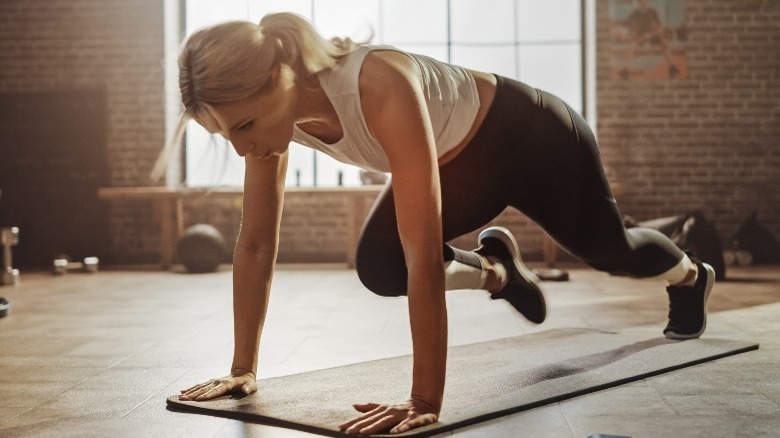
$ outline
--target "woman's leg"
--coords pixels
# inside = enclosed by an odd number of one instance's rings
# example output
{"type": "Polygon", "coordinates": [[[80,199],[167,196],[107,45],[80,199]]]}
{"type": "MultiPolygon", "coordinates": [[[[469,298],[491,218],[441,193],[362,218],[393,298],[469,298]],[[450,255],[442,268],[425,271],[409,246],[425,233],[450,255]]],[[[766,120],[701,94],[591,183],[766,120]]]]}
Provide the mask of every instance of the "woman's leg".
{"type": "MultiPolygon", "coordinates": [[[[540,225],[567,250],[596,269],[640,277],[662,277],[675,287],[667,288],[670,298],[670,321],[664,332],[669,337],[683,339],[700,336],[706,325],[706,304],[714,279],[712,268],[687,256],[663,234],[649,229],[626,229],[602,167],[597,142],[586,122],[559,99],[515,81],[499,78],[499,88],[489,114],[474,140],[456,159],[442,168],[443,232],[445,241],[478,228],[496,216],[508,204],[518,209],[540,225]]],[[[396,223],[391,186],[378,200],[365,226],[358,249],[358,272],[365,285],[381,295],[402,295],[406,288],[406,269],[396,223]]],[[[534,284],[526,279],[501,290],[513,289],[507,300],[520,311],[529,304],[537,306],[537,317],[544,318],[544,301],[542,295],[533,291],[534,284]]],[[[456,257],[460,254],[475,254],[445,247],[445,257],[456,257]]]]}
{"type": "Polygon", "coordinates": [[[514,147],[507,161],[507,188],[512,194],[511,205],[524,213],[540,225],[567,250],[596,269],[639,277],[659,276],[675,267],[684,257],[684,253],[662,233],[649,229],[636,228],[627,230],[603,170],[596,138],[582,117],[553,95],[540,90],[538,104],[539,111],[534,117],[534,129],[528,133],[522,142],[514,147]]]}
{"type": "MultiPolygon", "coordinates": [[[[640,277],[660,276],[676,287],[667,288],[670,299],[669,323],[664,331],[667,337],[686,339],[700,336],[706,326],[706,305],[714,276],[710,267],[688,257],[662,233],[647,229],[626,229],[604,173],[595,137],[583,119],[556,97],[533,89],[519,82],[500,78],[496,97],[485,121],[472,142],[460,155],[441,169],[443,236],[444,242],[483,226],[509,205],[515,207],[540,225],[566,249],[596,269],[640,277]]],[[[358,245],[357,266],[360,278],[367,287],[379,295],[396,296],[406,293],[407,271],[396,223],[392,187],[388,185],[369,215],[358,245]]],[[[501,238],[483,241],[484,247],[472,252],[445,247],[445,260],[465,270],[484,271],[486,263],[507,268],[502,287],[491,297],[505,299],[530,320],[537,323],[544,320],[546,309],[543,296],[533,275],[526,275],[511,235],[505,235],[511,242],[501,238]]]]}
{"type": "Polygon", "coordinates": [[[592,132],[583,119],[557,98],[544,92],[539,92],[539,112],[534,121],[535,128],[514,151],[513,158],[505,161],[517,166],[505,173],[513,176],[511,187],[514,198],[510,203],[539,224],[564,247],[596,269],[639,277],[660,277],[668,282],[667,292],[669,296],[669,321],[663,332],[668,339],[688,339],[700,337],[706,327],[706,306],[714,281],[714,271],[712,267],[683,253],[669,238],[655,230],[638,228],[626,229],[601,165],[598,146],[592,132]]]}
{"type": "MultiPolygon", "coordinates": [[[[509,204],[511,192],[506,190],[506,184],[502,169],[503,158],[508,145],[514,144],[519,138],[511,138],[516,132],[507,132],[507,120],[512,127],[523,127],[522,121],[536,110],[535,100],[536,94],[532,88],[525,86],[518,88],[506,87],[499,77],[499,85],[492,105],[482,125],[467,147],[452,160],[439,169],[442,201],[442,230],[444,242],[481,228],[504,210],[509,204]]],[[[368,216],[359,240],[356,258],[358,274],[364,285],[377,294],[391,296],[406,294],[407,272],[396,221],[392,187],[390,182],[377,200],[368,216]]],[[[477,273],[483,268],[486,260],[475,252],[461,250],[445,245],[444,252],[445,262],[454,261],[454,267],[464,271],[473,268],[477,273]]],[[[448,280],[454,276],[447,274],[448,280]]]]}
{"type": "MultiPolygon", "coordinates": [[[[439,169],[442,201],[442,230],[444,242],[480,228],[493,219],[508,206],[509,199],[501,173],[503,149],[514,140],[505,136],[507,112],[513,116],[509,122],[513,126],[535,110],[535,90],[526,86],[515,88],[503,86],[502,78],[498,78],[499,83],[493,103],[482,125],[468,146],[452,160],[439,169]]],[[[379,196],[367,218],[358,243],[356,262],[359,277],[365,286],[377,294],[391,296],[403,295],[406,291],[407,272],[401,243],[398,234],[391,182],[379,196]]],[[[459,250],[445,245],[444,252],[445,263],[454,260],[465,270],[471,267],[477,270],[482,261],[474,252],[459,250]]]]}

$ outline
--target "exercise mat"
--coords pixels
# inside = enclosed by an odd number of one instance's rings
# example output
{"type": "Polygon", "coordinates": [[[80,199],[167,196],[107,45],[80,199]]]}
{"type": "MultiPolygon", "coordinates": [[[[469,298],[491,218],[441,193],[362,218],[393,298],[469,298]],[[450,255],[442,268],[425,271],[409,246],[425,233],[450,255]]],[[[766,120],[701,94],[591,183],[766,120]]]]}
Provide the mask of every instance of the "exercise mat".
{"type": "MultiPolygon", "coordinates": [[[[444,403],[439,422],[395,436],[429,436],[495,418],[709,361],[757,349],[758,344],[742,341],[706,338],[684,341],[674,341],[660,337],[658,327],[652,330],[636,329],[617,333],[583,329],[557,329],[531,334],[450,348],[444,403]]],[[[331,436],[344,436],[337,427],[359,414],[352,407],[352,403],[397,403],[408,399],[411,381],[411,355],[262,380],[258,382],[258,392],[247,396],[227,396],[206,402],[180,401],[176,395],[167,400],[170,409],[233,418],[331,436]]]]}

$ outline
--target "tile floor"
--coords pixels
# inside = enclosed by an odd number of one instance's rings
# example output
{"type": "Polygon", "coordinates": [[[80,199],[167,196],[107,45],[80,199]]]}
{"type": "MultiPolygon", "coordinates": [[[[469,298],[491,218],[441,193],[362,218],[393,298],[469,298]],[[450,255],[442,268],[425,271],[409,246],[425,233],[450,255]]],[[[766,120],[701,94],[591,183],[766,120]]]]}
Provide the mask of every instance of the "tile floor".
{"type": "MultiPolygon", "coordinates": [[[[38,436],[75,437],[312,437],[305,433],[225,419],[166,411],[165,398],[194,383],[225,373],[232,355],[231,274],[227,266],[218,273],[200,275],[147,271],[105,271],[94,274],[69,274],[63,277],[23,272],[21,286],[0,288],[0,293],[13,303],[11,315],[0,319],[0,437],[38,436]]],[[[711,302],[707,336],[760,341],[761,349],[469,427],[441,436],[474,437],[560,437],[583,438],[592,434],[646,437],[780,437],[780,267],[732,268],[729,281],[717,284],[711,302]]],[[[270,377],[407,354],[411,349],[405,299],[380,298],[364,290],[353,272],[338,266],[279,266],[261,350],[260,377],[270,377]]],[[[666,318],[666,296],[658,281],[618,278],[573,266],[569,283],[546,283],[550,310],[548,321],[536,328],[521,320],[506,305],[488,300],[483,292],[458,291],[448,293],[451,346],[561,327],[586,327],[613,330],[651,324],[661,330],[666,318]]]]}

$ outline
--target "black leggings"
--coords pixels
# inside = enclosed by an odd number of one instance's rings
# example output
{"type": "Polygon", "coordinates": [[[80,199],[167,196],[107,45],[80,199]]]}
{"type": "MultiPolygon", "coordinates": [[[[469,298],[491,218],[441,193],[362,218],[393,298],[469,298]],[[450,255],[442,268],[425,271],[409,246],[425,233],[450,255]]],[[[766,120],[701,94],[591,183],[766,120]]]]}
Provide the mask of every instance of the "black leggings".
{"type": "MultiPolygon", "coordinates": [[[[670,269],[682,259],[683,253],[666,236],[654,230],[639,228],[626,229],[602,167],[597,141],[585,120],[559,98],[511,79],[499,77],[495,98],[482,125],[473,139],[455,158],[440,168],[440,181],[442,197],[442,229],[445,242],[484,226],[510,205],[537,223],[566,250],[597,270],[637,277],[653,277],[670,269]]],[[[380,195],[370,212],[359,239],[356,260],[358,275],[365,286],[377,294],[391,296],[405,295],[407,272],[396,220],[391,182],[380,195]]],[[[451,260],[463,251],[445,245],[445,260],[451,260]]]]}

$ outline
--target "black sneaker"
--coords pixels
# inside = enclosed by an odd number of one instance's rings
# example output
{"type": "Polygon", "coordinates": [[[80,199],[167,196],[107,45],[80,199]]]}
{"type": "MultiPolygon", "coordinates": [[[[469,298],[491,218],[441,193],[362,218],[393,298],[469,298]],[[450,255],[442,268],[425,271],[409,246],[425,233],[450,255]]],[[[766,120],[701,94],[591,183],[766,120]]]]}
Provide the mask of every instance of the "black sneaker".
{"type": "Polygon", "coordinates": [[[713,267],[692,257],[698,268],[697,278],[693,286],[667,286],[667,292],[669,296],[669,320],[664,332],[665,338],[680,340],[699,338],[706,328],[706,308],[708,299],[715,280],[715,273],[713,267]]]}
{"type": "Polygon", "coordinates": [[[539,285],[539,279],[531,270],[526,267],[522,261],[516,240],[508,230],[502,227],[491,227],[482,231],[479,235],[478,240],[481,247],[476,252],[483,256],[497,259],[506,269],[509,279],[508,283],[501,290],[491,294],[491,299],[503,299],[510,303],[514,308],[530,321],[537,324],[542,323],[546,317],[546,307],[544,295],[539,285]]]}

